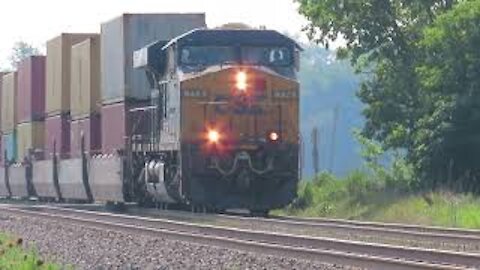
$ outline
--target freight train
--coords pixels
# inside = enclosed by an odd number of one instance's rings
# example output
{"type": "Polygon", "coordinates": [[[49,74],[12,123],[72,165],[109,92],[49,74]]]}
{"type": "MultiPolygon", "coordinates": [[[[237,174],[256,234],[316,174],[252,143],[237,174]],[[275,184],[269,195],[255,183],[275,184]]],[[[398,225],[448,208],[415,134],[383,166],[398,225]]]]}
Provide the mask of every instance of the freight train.
{"type": "MultiPolygon", "coordinates": [[[[297,77],[301,47],[289,37],[272,30],[240,29],[214,29],[186,27],[191,29],[169,39],[148,34],[144,27],[154,29],[156,25],[144,24],[154,17],[143,20],[139,31],[132,30],[137,15],[124,15],[113,24],[102,26],[101,45],[101,69],[87,68],[87,74],[101,73],[100,96],[111,95],[113,89],[108,77],[113,77],[111,69],[117,69],[124,77],[124,92],[142,93],[143,97],[125,94],[121,102],[101,100],[96,117],[101,118],[101,134],[91,133],[93,114],[89,118],[90,127],[75,136],[72,123],[71,143],[79,146],[78,155],[65,153],[54,139],[52,151],[38,155],[41,150],[31,147],[21,161],[9,159],[8,149],[4,147],[4,166],[0,167],[0,196],[22,198],[34,197],[43,200],[120,203],[133,202],[147,206],[158,205],[162,206],[179,205],[202,211],[220,211],[228,209],[248,209],[253,215],[265,215],[271,209],[285,206],[295,198],[299,176],[299,83],[297,77]],[[102,32],[110,28],[124,33],[123,40],[116,44],[102,32]],[[114,46],[122,51],[116,66],[105,62],[105,55],[116,55],[109,46],[114,46]],[[112,108],[119,108],[116,114],[124,115],[121,125],[115,126],[109,115],[115,114],[112,108]],[[91,148],[96,136],[101,136],[102,150],[91,148]],[[122,147],[110,147],[119,137],[122,147]],[[128,38],[142,41],[129,43],[128,38]],[[145,83],[128,83],[137,80],[145,83]]],[[[182,27],[170,27],[170,33],[181,31],[182,27]]],[[[92,87],[80,87],[80,91],[92,91],[92,87]]],[[[45,141],[52,141],[47,129],[45,141]]],[[[56,75],[49,74],[47,50],[47,77],[56,75]]]]}

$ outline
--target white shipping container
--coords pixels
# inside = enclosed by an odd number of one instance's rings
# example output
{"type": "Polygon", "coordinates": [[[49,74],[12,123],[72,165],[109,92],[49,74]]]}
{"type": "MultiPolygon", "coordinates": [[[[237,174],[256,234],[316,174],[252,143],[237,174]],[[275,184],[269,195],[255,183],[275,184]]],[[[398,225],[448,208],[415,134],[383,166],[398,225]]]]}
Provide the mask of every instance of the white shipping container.
{"type": "Polygon", "coordinates": [[[71,85],[70,81],[71,77],[71,52],[72,46],[98,34],[65,34],[65,33],[47,42],[46,78],[46,112],[48,116],[53,116],[62,113],[70,111],[70,89],[71,85]]]}
{"type": "Polygon", "coordinates": [[[8,133],[12,132],[15,128],[16,122],[16,109],[15,109],[17,90],[18,86],[17,81],[17,72],[12,72],[3,76],[2,84],[1,101],[1,131],[4,133],[8,133]]]}
{"type": "Polygon", "coordinates": [[[71,67],[71,93],[70,97],[71,113],[73,119],[84,118],[93,113],[100,113],[100,46],[100,37],[99,35],[72,46],[71,67]]]}

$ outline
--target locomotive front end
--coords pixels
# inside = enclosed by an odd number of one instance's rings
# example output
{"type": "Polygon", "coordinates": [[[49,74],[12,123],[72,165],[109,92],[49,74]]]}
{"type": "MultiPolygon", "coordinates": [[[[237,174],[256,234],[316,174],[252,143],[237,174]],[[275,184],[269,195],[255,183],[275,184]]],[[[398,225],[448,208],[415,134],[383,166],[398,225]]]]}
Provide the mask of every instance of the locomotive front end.
{"type": "Polygon", "coordinates": [[[212,30],[209,41],[201,39],[178,47],[178,60],[182,73],[180,79],[181,105],[181,129],[183,189],[190,203],[220,209],[243,208],[259,213],[264,213],[271,209],[285,206],[295,198],[299,174],[299,85],[295,75],[298,61],[298,47],[289,39],[275,32],[261,30],[239,31],[230,31],[212,30]],[[215,35],[220,43],[213,43],[215,35]],[[244,38],[238,39],[239,33],[244,38]]]}

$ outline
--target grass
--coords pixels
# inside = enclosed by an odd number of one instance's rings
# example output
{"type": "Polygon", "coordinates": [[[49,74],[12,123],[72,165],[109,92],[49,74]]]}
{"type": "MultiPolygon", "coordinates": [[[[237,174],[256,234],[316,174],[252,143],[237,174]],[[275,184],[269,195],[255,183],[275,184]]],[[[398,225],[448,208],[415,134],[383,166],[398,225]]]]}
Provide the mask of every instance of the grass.
{"type": "Polygon", "coordinates": [[[371,220],[390,222],[398,222],[438,226],[480,229],[480,199],[474,197],[470,195],[459,195],[439,192],[423,195],[412,195],[402,198],[388,206],[381,209],[372,215],[371,220]]]}
{"type": "Polygon", "coordinates": [[[58,266],[54,264],[46,263],[42,260],[34,250],[25,251],[22,247],[23,240],[20,238],[16,238],[8,236],[4,234],[0,234],[0,269],[5,270],[50,270],[63,269],[58,266]]]}
{"type": "Polygon", "coordinates": [[[327,174],[322,175],[314,181],[302,182],[299,189],[299,199],[287,208],[273,213],[277,214],[315,217],[321,217],[357,220],[386,222],[462,228],[480,229],[480,198],[472,195],[464,194],[455,194],[443,191],[423,193],[415,193],[406,191],[402,188],[394,187],[387,188],[383,182],[372,180],[370,176],[360,172],[355,172],[343,179],[336,179],[332,176],[327,174]]]}

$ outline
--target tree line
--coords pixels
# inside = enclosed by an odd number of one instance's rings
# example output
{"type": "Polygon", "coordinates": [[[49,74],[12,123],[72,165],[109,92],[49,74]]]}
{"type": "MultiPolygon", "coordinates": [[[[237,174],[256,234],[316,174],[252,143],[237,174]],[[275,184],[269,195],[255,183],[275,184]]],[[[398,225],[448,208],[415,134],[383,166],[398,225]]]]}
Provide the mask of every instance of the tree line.
{"type": "Polygon", "coordinates": [[[357,94],[365,106],[363,111],[366,121],[360,136],[380,145],[383,151],[396,151],[412,167],[418,188],[448,188],[455,191],[480,193],[480,48],[480,0],[321,0],[296,0],[300,5],[299,10],[310,22],[304,29],[311,40],[328,47],[329,43],[340,38],[346,43],[337,53],[338,57],[349,59],[357,72],[366,75],[357,94]]]}

